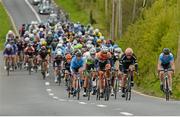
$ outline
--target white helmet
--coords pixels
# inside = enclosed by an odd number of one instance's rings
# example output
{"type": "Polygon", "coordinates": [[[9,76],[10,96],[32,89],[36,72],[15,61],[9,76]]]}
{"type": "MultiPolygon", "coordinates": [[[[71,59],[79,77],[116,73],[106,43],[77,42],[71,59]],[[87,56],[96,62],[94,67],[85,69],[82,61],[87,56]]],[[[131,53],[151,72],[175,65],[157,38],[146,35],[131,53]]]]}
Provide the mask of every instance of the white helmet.
{"type": "Polygon", "coordinates": [[[34,38],[34,34],[29,34],[30,39],[31,38],[34,38]]]}
{"type": "Polygon", "coordinates": [[[37,32],[36,28],[35,30],[34,28],[33,33],[36,34],[37,32]]]}
{"type": "Polygon", "coordinates": [[[74,28],[77,28],[78,26],[78,24],[74,24],[74,28]]]}
{"type": "Polygon", "coordinates": [[[41,33],[43,31],[45,30],[42,28],[40,28],[41,33]]]}
{"type": "Polygon", "coordinates": [[[62,56],[62,53],[59,49],[56,54],[58,56],[62,56]]]}
{"type": "Polygon", "coordinates": [[[74,40],[73,43],[75,46],[77,44],[77,40],[74,40]]]}
{"type": "Polygon", "coordinates": [[[90,51],[90,54],[95,54],[96,53],[96,49],[94,48],[93,47],[90,51]]]}
{"type": "Polygon", "coordinates": [[[88,40],[86,44],[92,44],[92,41],[90,39],[89,42],[88,40]]]}
{"type": "Polygon", "coordinates": [[[52,32],[50,31],[49,30],[48,35],[52,35],[52,32]]]}
{"type": "Polygon", "coordinates": [[[13,32],[14,31],[10,30],[9,29],[8,34],[13,34],[13,32]]]}
{"type": "Polygon", "coordinates": [[[107,53],[109,49],[105,46],[104,47],[103,46],[101,50],[103,53],[107,53]]]}
{"type": "Polygon", "coordinates": [[[25,35],[29,35],[29,31],[25,31],[25,35]]]}
{"type": "Polygon", "coordinates": [[[78,36],[82,36],[82,32],[79,31],[78,34],[78,36]]]}
{"type": "Polygon", "coordinates": [[[61,39],[60,38],[59,43],[63,44],[65,42],[61,39]]]}
{"type": "Polygon", "coordinates": [[[95,31],[93,32],[98,33],[99,31],[99,29],[95,29],[95,31]]]}
{"type": "Polygon", "coordinates": [[[24,42],[29,42],[30,38],[28,37],[27,36],[24,40],[26,41],[24,42]]]}
{"type": "Polygon", "coordinates": [[[118,47],[119,48],[115,48],[114,51],[116,53],[122,53],[122,49],[118,47]]]}
{"type": "Polygon", "coordinates": [[[57,48],[59,48],[63,46],[63,44],[62,43],[58,43],[57,46],[57,48]]]}
{"type": "Polygon", "coordinates": [[[7,49],[11,48],[11,46],[12,45],[8,44],[4,47],[7,49]]]}
{"type": "Polygon", "coordinates": [[[86,45],[87,49],[91,49],[92,48],[92,44],[88,44],[86,45]]]}
{"type": "Polygon", "coordinates": [[[104,40],[105,39],[104,36],[100,36],[100,38],[98,39],[104,40]]]}

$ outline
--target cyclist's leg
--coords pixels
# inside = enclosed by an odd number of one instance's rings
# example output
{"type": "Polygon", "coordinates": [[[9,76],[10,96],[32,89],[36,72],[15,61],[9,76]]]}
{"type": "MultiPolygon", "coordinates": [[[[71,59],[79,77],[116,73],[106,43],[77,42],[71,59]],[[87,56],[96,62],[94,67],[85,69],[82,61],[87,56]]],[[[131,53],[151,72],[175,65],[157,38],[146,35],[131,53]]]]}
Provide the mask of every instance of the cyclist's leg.
{"type": "Polygon", "coordinates": [[[99,83],[100,93],[103,93],[104,89],[104,83],[103,79],[104,81],[103,76],[104,72],[103,71],[99,71],[98,75],[99,73],[98,77],[99,75],[99,83]]]}

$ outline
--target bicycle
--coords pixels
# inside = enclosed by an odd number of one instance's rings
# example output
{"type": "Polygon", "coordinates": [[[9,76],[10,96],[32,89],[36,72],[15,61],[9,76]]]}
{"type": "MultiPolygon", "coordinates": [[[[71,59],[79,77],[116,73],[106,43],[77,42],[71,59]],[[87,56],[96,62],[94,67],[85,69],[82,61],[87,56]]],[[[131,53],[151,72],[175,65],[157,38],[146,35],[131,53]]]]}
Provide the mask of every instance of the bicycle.
{"type": "Polygon", "coordinates": [[[28,68],[29,75],[31,75],[32,63],[32,61],[33,57],[29,56],[28,59],[28,65],[27,70],[28,68]]]}
{"type": "Polygon", "coordinates": [[[88,82],[87,87],[87,95],[89,101],[90,99],[91,91],[93,90],[92,77],[92,72],[94,72],[94,70],[86,70],[88,71],[84,72],[87,77],[87,81],[88,79],[87,84],[88,82]]]}
{"type": "Polygon", "coordinates": [[[75,73],[75,75],[76,77],[75,77],[76,79],[75,80],[76,85],[75,84],[76,88],[75,88],[75,95],[73,95],[73,97],[76,95],[77,92],[77,100],[79,100],[80,99],[81,81],[80,81],[80,73],[75,73]],[[77,85],[77,86],[76,85],[77,85]]]}
{"type": "Polygon", "coordinates": [[[164,69],[159,71],[163,71],[164,73],[163,83],[164,89],[163,87],[164,90],[166,101],[169,101],[170,97],[170,93],[169,84],[169,80],[168,82],[169,78],[168,75],[168,71],[174,71],[171,69],[164,69]]]}
{"type": "Polygon", "coordinates": [[[57,68],[57,73],[58,79],[57,77],[58,83],[59,87],[60,86],[62,77],[63,75],[63,73],[61,69],[61,68],[60,64],[57,68]]]}
{"type": "MultiPolygon", "coordinates": [[[[111,87],[111,75],[109,79],[105,77],[105,73],[103,76],[104,76],[105,83],[104,96],[105,101],[108,101],[110,96],[111,89],[110,85],[111,87]]],[[[105,71],[106,71],[106,70],[105,69],[105,71]]]]}
{"type": "Polygon", "coordinates": [[[46,67],[45,63],[46,65],[46,60],[44,58],[41,62],[41,71],[43,78],[43,80],[45,80],[46,74],[46,68],[44,67],[46,67]]]}
{"type": "Polygon", "coordinates": [[[70,98],[72,86],[72,77],[71,73],[65,73],[66,75],[66,83],[68,95],[68,98],[70,98]]]}
{"type": "Polygon", "coordinates": [[[7,62],[7,66],[6,70],[7,72],[7,76],[9,76],[10,70],[10,57],[8,55],[7,62]]]}
{"type": "Polygon", "coordinates": [[[127,79],[125,93],[125,97],[126,101],[131,99],[131,91],[132,87],[131,82],[133,71],[136,71],[134,70],[127,69],[128,73],[127,72],[127,76],[128,74],[127,79]]]}
{"type": "Polygon", "coordinates": [[[111,69],[114,71],[112,71],[114,75],[115,79],[114,77],[114,83],[113,87],[114,91],[114,96],[116,100],[117,98],[117,93],[119,90],[119,86],[120,82],[118,76],[118,70],[114,69],[111,69]]]}

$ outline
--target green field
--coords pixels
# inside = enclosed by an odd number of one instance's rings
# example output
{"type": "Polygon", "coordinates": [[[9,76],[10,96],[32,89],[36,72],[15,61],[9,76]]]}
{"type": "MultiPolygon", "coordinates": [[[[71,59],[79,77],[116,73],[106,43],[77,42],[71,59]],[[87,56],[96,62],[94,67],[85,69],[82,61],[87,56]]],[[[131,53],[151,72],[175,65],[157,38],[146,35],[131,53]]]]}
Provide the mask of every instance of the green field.
{"type": "Polygon", "coordinates": [[[4,9],[4,8],[1,2],[0,3],[0,50],[4,49],[3,48],[3,45],[5,40],[6,34],[7,33],[9,29],[13,29],[12,24],[11,26],[11,22],[5,10],[4,9]]]}

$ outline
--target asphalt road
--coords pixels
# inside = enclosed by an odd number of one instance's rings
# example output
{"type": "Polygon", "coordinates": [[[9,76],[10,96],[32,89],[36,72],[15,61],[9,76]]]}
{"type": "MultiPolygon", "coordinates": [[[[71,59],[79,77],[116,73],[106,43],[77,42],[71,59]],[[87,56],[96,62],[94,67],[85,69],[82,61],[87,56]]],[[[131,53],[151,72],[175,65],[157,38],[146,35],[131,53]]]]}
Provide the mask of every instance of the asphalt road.
{"type": "MultiPolygon", "coordinates": [[[[28,75],[28,72],[25,70],[20,71],[19,69],[14,72],[10,72],[10,76],[7,78],[6,72],[3,68],[4,64],[3,63],[2,53],[1,51],[0,64],[0,115],[12,115],[21,116],[26,115],[37,116],[41,115],[42,116],[49,115],[53,116],[57,115],[62,116],[60,115],[89,116],[93,115],[100,116],[98,115],[105,116],[113,115],[118,116],[125,116],[123,115],[132,116],[130,115],[138,116],[145,115],[143,116],[154,115],[162,115],[160,116],[169,115],[180,115],[180,101],[171,101],[167,102],[163,99],[153,98],[145,96],[140,95],[135,93],[132,94],[132,101],[127,101],[119,96],[116,101],[113,96],[109,99],[111,100],[107,102],[103,100],[97,101],[93,96],[90,101],[86,101],[88,99],[81,96],[79,101],[75,98],[68,99],[64,85],[59,86],[53,82],[53,76],[51,72],[50,76],[45,80],[43,80],[40,72],[36,73],[32,73],[32,75],[28,75]]],[[[4,5],[12,16],[17,27],[24,23],[28,23],[34,20],[38,19],[29,7],[24,0],[3,0],[4,5]]],[[[47,16],[40,16],[41,20],[47,19],[47,16]]]]}

